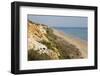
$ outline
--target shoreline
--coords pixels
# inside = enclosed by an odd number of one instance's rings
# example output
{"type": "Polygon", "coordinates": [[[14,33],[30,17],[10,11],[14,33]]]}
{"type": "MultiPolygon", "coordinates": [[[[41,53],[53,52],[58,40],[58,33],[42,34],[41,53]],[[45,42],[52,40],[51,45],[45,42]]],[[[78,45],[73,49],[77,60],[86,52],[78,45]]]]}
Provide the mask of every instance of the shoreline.
{"type": "Polygon", "coordinates": [[[84,58],[87,58],[88,56],[88,50],[87,52],[88,48],[87,46],[88,46],[86,41],[79,38],[74,37],[69,35],[68,33],[68,35],[62,32],[55,29],[53,29],[53,33],[58,36],[62,38],[68,42],[76,46],[82,54],[83,59],[84,58]]]}

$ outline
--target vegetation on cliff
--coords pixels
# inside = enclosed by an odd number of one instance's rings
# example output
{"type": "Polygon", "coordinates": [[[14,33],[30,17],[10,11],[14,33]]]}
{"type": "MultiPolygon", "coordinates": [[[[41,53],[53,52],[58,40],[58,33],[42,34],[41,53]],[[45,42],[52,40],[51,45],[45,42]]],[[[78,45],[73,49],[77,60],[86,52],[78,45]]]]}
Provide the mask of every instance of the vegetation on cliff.
{"type": "Polygon", "coordinates": [[[32,27],[28,29],[28,35],[30,40],[30,37],[32,37],[31,42],[31,44],[28,40],[28,45],[35,46],[31,48],[29,46],[28,49],[29,47],[28,52],[28,60],[46,60],[61,59],[71,59],[82,58],[81,56],[81,52],[79,50],[75,45],[71,44],[62,38],[57,36],[56,33],[55,35],[53,30],[55,30],[51,28],[46,25],[37,23],[33,23],[32,21],[29,21],[28,28],[29,26],[32,27]],[[34,47],[37,46],[38,50],[35,50],[34,47]],[[29,31],[32,30],[31,32],[29,31]],[[32,42],[35,41],[37,42],[32,42]],[[38,45],[35,44],[37,43],[38,45]],[[40,46],[42,47],[39,47],[40,46]]]}

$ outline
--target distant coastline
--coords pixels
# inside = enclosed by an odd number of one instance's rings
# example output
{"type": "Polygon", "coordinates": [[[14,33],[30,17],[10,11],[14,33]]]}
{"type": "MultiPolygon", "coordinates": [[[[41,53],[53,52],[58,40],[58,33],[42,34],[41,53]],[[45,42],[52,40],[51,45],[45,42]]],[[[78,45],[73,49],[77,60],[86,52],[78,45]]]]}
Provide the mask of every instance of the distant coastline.
{"type": "Polygon", "coordinates": [[[54,34],[60,37],[61,37],[68,42],[76,46],[82,54],[82,57],[87,58],[88,54],[88,45],[86,41],[75,37],[73,37],[62,32],[55,29],[52,30],[54,30],[54,34]]]}
{"type": "Polygon", "coordinates": [[[88,41],[88,28],[86,27],[51,27],[62,32],[64,32],[64,33],[69,35],[73,37],[79,38],[83,40],[88,41]]]}

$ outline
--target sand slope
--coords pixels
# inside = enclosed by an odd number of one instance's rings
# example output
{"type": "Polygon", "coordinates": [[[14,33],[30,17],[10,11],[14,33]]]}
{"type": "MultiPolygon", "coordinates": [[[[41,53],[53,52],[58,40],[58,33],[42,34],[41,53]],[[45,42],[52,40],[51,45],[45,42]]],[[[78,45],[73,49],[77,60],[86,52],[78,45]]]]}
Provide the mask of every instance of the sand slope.
{"type": "Polygon", "coordinates": [[[68,35],[65,35],[65,34],[54,29],[52,30],[54,30],[54,34],[62,38],[68,42],[76,46],[82,54],[83,59],[84,58],[87,58],[88,56],[88,51],[87,53],[88,47],[87,42],[78,38],[73,37],[68,35]]]}

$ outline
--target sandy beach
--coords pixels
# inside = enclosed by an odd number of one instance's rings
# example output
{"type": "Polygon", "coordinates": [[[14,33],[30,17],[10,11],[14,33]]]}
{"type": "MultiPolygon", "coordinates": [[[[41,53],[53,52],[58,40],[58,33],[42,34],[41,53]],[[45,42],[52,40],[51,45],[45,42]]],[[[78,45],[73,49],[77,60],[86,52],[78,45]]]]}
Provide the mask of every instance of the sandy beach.
{"type": "Polygon", "coordinates": [[[87,42],[78,38],[73,37],[69,35],[65,34],[62,32],[60,32],[55,29],[52,30],[54,30],[54,34],[62,38],[68,42],[76,46],[82,54],[83,59],[84,58],[87,58],[88,56],[88,47],[87,42]]]}

